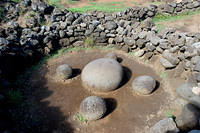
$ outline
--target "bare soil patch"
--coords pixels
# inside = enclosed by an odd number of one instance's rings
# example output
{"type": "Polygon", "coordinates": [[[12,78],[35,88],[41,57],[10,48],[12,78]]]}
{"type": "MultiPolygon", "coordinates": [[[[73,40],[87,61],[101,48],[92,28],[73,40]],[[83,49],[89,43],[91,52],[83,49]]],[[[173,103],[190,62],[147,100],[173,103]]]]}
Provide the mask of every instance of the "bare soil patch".
{"type": "Polygon", "coordinates": [[[106,51],[92,50],[90,51],[81,51],[68,53],[60,57],[51,59],[38,71],[32,74],[26,86],[30,93],[27,98],[28,106],[27,116],[29,116],[27,121],[24,122],[30,126],[28,132],[69,133],[112,133],[110,132],[120,133],[124,132],[129,133],[146,133],[150,127],[162,118],[167,117],[167,112],[171,109],[177,109],[176,98],[173,96],[174,92],[170,90],[172,88],[166,88],[167,84],[160,77],[152,68],[135,60],[127,54],[117,51],[114,52],[121,58],[121,63],[124,68],[125,76],[123,82],[117,90],[103,94],[95,94],[82,87],[80,76],[81,71],[86,64],[95,59],[103,57],[108,53],[106,51]],[[108,112],[104,118],[96,121],[88,122],[82,122],[77,119],[77,115],[81,101],[85,98],[92,95],[96,95],[105,98],[108,108],[108,112]],[[131,84],[134,78],[140,75],[149,75],[153,77],[158,81],[157,88],[151,96],[140,96],[130,91],[131,84]],[[72,79],[66,82],[58,81],[54,79],[56,68],[60,65],[65,63],[71,65],[75,72],[72,79]]]}
{"type": "Polygon", "coordinates": [[[160,22],[157,24],[161,24],[167,27],[171,27],[177,29],[178,32],[193,32],[197,33],[198,32],[199,34],[200,30],[200,24],[199,22],[200,14],[196,14],[191,16],[186,16],[186,17],[181,19],[177,19],[174,21],[170,21],[160,22]]]}

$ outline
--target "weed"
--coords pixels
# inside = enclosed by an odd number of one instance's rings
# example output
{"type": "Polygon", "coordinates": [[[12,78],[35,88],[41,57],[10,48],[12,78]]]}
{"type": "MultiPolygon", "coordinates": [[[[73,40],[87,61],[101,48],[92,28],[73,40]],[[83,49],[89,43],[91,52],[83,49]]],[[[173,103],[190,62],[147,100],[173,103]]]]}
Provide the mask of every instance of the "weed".
{"type": "Polygon", "coordinates": [[[168,113],[165,115],[169,118],[172,118],[174,121],[176,117],[175,116],[174,114],[173,116],[173,112],[175,111],[170,110],[166,112],[168,113]]]}
{"type": "Polygon", "coordinates": [[[87,47],[94,47],[95,43],[95,41],[93,37],[86,37],[86,39],[84,41],[84,45],[87,47]]]}
{"type": "Polygon", "coordinates": [[[20,0],[11,0],[12,2],[19,3],[22,1],[20,0]]]}
{"type": "Polygon", "coordinates": [[[163,24],[156,24],[156,26],[158,29],[158,33],[164,29],[165,29],[166,26],[163,24]]]}
{"type": "Polygon", "coordinates": [[[73,4],[77,3],[77,0],[67,0],[66,2],[69,4],[73,4]]]}
{"type": "Polygon", "coordinates": [[[164,79],[165,81],[167,78],[168,72],[160,72],[160,77],[164,79]]]}
{"type": "Polygon", "coordinates": [[[80,113],[77,114],[77,119],[81,122],[87,122],[87,119],[83,117],[84,116],[80,113]]]}
{"type": "Polygon", "coordinates": [[[130,56],[134,56],[135,55],[135,51],[132,51],[128,53],[130,56]]]}
{"type": "Polygon", "coordinates": [[[178,19],[185,19],[190,17],[188,16],[194,15],[200,13],[200,10],[196,10],[198,11],[190,12],[192,11],[187,11],[181,14],[177,15],[173,15],[159,14],[161,13],[156,14],[156,15],[153,19],[154,22],[158,22],[169,21],[176,21],[178,19]]]}
{"type": "Polygon", "coordinates": [[[14,105],[19,106],[24,105],[22,104],[23,100],[23,97],[20,91],[18,90],[8,90],[7,94],[6,95],[8,99],[8,101],[9,103],[14,105]]]}
{"type": "Polygon", "coordinates": [[[76,8],[69,8],[70,11],[75,12],[79,12],[83,13],[88,11],[92,11],[96,10],[96,11],[111,12],[116,12],[124,10],[127,8],[128,8],[130,7],[121,2],[108,2],[102,3],[90,2],[90,5],[88,6],[76,8]]]}
{"type": "Polygon", "coordinates": [[[46,21],[43,21],[39,23],[41,25],[39,26],[43,26],[46,25],[46,21]]]}
{"type": "Polygon", "coordinates": [[[19,14],[20,16],[24,15],[26,11],[25,10],[24,8],[21,8],[19,14]]]}

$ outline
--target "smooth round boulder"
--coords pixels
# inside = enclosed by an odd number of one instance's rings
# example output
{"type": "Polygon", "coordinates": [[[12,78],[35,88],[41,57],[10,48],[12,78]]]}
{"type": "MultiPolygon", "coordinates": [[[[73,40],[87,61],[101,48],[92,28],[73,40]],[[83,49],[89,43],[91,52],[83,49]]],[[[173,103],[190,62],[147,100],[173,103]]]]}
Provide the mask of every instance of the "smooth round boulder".
{"type": "Polygon", "coordinates": [[[109,52],[111,53],[107,53],[105,56],[105,58],[110,58],[116,60],[117,60],[117,55],[115,53],[109,52]]]}
{"type": "Polygon", "coordinates": [[[72,75],[72,70],[71,66],[68,65],[68,64],[65,64],[58,66],[56,70],[56,73],[58,77],[65,80],[70,78],[72,75]]]}
{"type": "Polygon", "coordinates": [[[88,89],[93,90],[91,91],[105,92],[115,90],[120,84],[122,80],[123,76],[123,69],[122,67],[116,60],[108,58],[99,58],[101,59],[97,59],[87,64],[82,71],[81,77],[83,86],[88,89]]]}
{"type": "Polygon", "coordinates": [[[80,106],[80,112],[83,116],[85,119],[90,120],[97,120],[101,118],[105,115],[107,109],[106,106],[106,102],[101,97],[95,96],[92,96],[85,98],[82,102],[80,106]]]}
{"type": "Polygon", "coordinates": [[[145,75],[141,76],[136,77],[132,83],[132,90],[136,92],[138,94],[143,95],[147,95],[151,94],[154,89],[155,89],[156,85],[156,81],[153,77],[145,75]]]}

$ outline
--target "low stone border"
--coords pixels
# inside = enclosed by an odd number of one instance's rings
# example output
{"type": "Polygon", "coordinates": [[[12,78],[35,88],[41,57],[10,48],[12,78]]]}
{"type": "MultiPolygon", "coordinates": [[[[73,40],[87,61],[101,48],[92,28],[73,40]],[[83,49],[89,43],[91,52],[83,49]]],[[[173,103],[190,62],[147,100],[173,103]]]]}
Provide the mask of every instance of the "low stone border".
{"type": "Polygon", "coordinates": [[[0,27],[0,76],[2,88],[8,86],[5,82],[5,80],[12,79],[17,76],[19,71],[23,71],[27,64],[31,64],[38,61],[42,57],[49,54],[58,49],[65,47],[69,48],[90,45],[104,46],[110,44],[114,44],[117,48],[126,52],[137,51],[135,55],[139,57],[143,57],[150,60],[155,55],[161,55],[160,62],[165,69],[174,69],[179,65],[186,71],[192,72],[191,78],[193,82],[200,82],[200,33],[178,33],[173,29],[166,29],[159,33],[157,28],[153,22],[152,19],[155,15],[159,13],[163,14],[174,15],[188,11],[195,11],[200,9],[200,1],[183,0],[181,3],[174,3],[174,2],[159,6],[151,5],[148,7],[133,7],[121,12],[112,13],[94,12],[90,12],[82,14],[80,13],[74,13],[67,10],[62,10],[48,5],[43,2],[37,2],[33,0],[25,0],[18,4],[9,3],[6,7],[8,13],[4,22],[0,27]],[[25,22],[24,27],[23,27],[18,24],[20,18],[25,22]],[[20,16],[21,11],[27,11],[24,17],[20,16]]]}

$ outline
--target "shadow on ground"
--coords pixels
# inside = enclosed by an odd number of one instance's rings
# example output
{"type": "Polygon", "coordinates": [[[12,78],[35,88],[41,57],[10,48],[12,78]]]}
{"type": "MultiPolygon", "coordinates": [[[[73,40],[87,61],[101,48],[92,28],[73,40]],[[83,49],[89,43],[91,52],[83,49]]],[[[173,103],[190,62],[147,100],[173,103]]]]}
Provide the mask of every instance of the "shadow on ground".
{"type": "MultiPolygon", "coordinates": [[[[33,76],[38,76],[38,74],[34,73],[30,76],[29,77],[34,77],[34,78],[33,79],[37,78],[39,82],[37,83],[33,83],[37,81],[32,80],[28,80],[25,86],[23,87],[24,91],[25,98],[25,102],[24,106],[17,111],[16,112],[17,124],[16,122],[17,127],[16,132],[19,133],[70,133],[74,133],[74,130],[71,124],[67,121],[68,117],[69,116],[64,116],[63,111],[62,113],[59,107],[57,107],[51,106],[49,102],[45,100],[47,98],[54,94],[53,93],[53,92],[48,89],[46,80],[45,75],[48,71],[48,69],[43,67],[43,69],[40,75],[40,77],[36,77],[33,76]]],[[[80,72],[81,71],[77,69],[75,75],[72,76],[77,76],[80,72]]]]}

